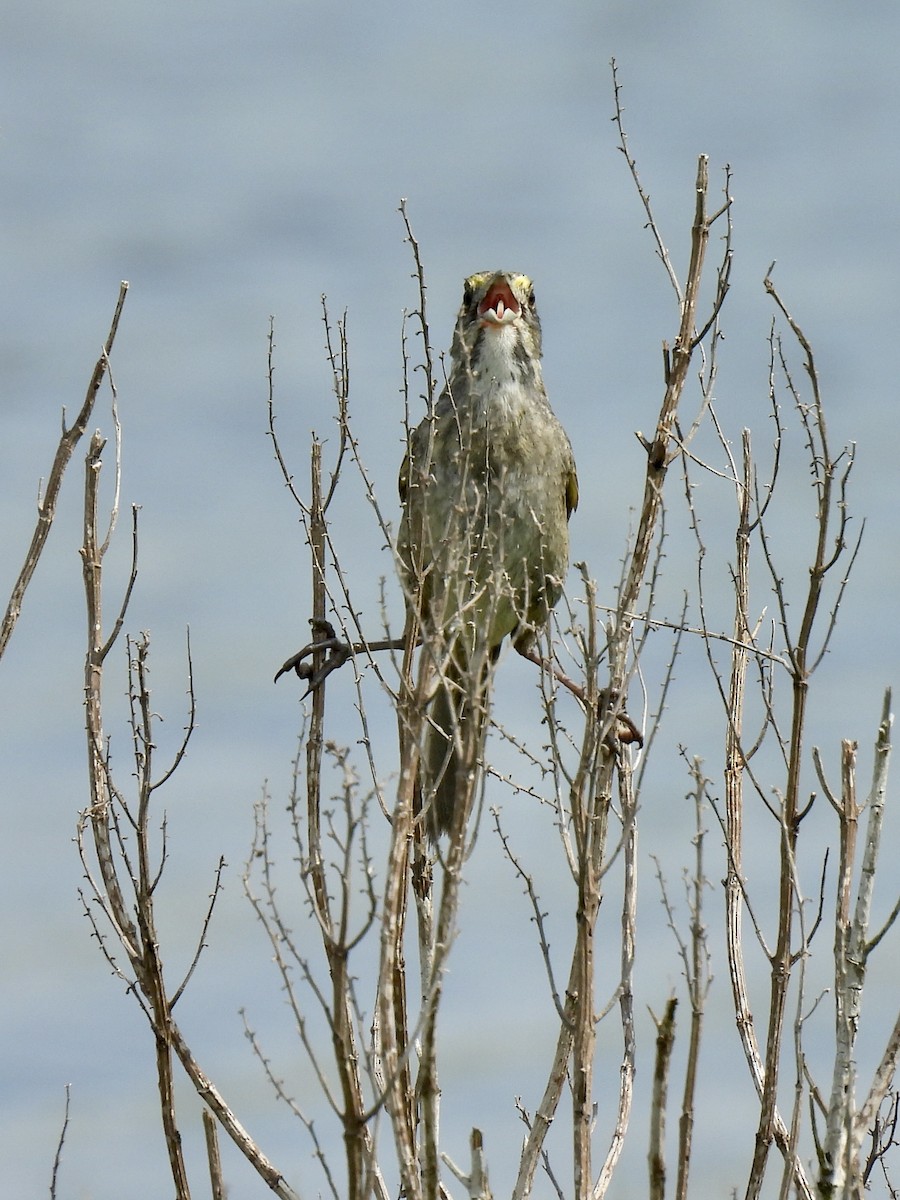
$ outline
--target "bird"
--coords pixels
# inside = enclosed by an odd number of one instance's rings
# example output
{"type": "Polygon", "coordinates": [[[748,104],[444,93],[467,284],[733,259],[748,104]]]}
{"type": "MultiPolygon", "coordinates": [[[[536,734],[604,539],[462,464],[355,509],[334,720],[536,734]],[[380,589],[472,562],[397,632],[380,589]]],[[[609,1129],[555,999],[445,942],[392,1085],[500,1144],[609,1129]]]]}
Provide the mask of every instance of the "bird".
{"type": "Polygon", "coordinates": [[[398,483],[403,511],[398,536],[398,559],[407,607],[434,672],[433,693],[428,697],[418,782],[431,840],[452,830],[460,799],[472,795],[471,782],[480,763],[493,670],[505,639],[527,656],[561,595],[569,560],[568,520],[578,504],[578,481],[571,442],[549,403],[543,379],[541,328],[532,280],[524,274],[497,269],[467,277],[453,337],[446,383],[432,409],[410,433],[398,483]]]}

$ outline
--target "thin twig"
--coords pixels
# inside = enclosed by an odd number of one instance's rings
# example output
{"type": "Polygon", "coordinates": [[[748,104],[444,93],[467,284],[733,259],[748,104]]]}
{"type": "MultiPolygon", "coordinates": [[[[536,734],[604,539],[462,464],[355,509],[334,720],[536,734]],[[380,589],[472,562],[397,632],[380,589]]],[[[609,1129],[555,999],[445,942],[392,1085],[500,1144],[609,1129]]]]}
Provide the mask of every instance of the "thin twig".
{"type": "Polygon", "coordinates": [[[100,388],[109,368],[109,360],[113,347],[129,284],[124,281],[120,285],[119,295],[108,335],[91,377],[85,399],[73,425],[67,429],[63,413],[63,429],[44,492],[39,502],[37,522],[23,566],[13,587],[3,622],[0,626],[0,658],[2,658],[20,613],[23,600],[46,543],[55,515],[58,498],[64,474],[76,446],[86,430],[100,388]]]}
{"type": "Polygon", "coordinates": [[[56,1200],[59,1169],[61,1164],[62,1154],[69,1122],[71,1084],[65,1084],[65,1103],[63,1120],[53,1162],[50,1186],[50,1200],[56,1200]]]}

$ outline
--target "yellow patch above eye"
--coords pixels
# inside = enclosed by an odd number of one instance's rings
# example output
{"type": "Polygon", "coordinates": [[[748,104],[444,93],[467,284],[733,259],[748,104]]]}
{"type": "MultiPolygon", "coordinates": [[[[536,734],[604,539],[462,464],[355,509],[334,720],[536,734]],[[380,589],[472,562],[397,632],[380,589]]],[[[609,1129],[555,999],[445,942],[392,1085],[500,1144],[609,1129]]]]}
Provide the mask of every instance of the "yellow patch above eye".
{"type": "Polygon", "coordinates": [[[476,297],[482,296],[494,279],[505,278],[517,299],[533,306],[533,286],[531,278],[524,274],[501,271],[475,272],[465,279],[463,302],[467,307],[476,297]]]}

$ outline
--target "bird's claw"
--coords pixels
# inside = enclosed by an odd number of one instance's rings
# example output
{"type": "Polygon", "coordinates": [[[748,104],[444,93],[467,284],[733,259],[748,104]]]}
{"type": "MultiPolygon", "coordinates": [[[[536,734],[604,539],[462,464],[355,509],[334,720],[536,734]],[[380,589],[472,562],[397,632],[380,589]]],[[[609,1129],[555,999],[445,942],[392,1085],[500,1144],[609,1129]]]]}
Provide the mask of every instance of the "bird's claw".
{"type": "Polygon", "coordinates": [[[301,680],[306,680],[308,686],[303,698],[305,698],[318,688],[331,673],[342,666],[351,655],[351,647],[345,642],[338,638],[332,625],[326,619],[312,618],[310,622],[315,639],[287,659],[275,675],[274,683],[282,676],[292,670],[301,680]],[[312,662],[304,661],[312,656],[324,651],[329,655],[317,670],[312,662]]]}
{"type": "Polygon", "coordinates": [[[639,748],[643,746],[644,740],[643,734],[627,713],[622,705],[619,694],[615,689],[605,688],[601,690],[598,705],[598,716],[601,721],[608,722],[610,726],[606,741],[609,746],[636,744],[639,748]]]}

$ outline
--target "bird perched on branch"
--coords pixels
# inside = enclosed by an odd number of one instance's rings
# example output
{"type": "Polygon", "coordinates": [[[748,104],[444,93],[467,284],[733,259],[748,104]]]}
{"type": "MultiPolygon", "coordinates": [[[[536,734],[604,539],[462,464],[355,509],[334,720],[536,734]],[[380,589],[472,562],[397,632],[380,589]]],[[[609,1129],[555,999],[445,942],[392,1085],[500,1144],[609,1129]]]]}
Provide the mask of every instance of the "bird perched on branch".
{"type": "Polygon", "coordinates": [[[541,368],[541,331],[531,279],[520,273],[500,271],[475,274],[466,279],[451,350],[451,366],[446,387],[430,413],[412,433],[400,476],[400,495],[404,507],[398,549],[407,603],[435,675],[418,777],[432,837],[451,829],[460,798],[469,796],[482,751],[492,670],[507,635],[520,652],[527,653],[560,596],[569,559],[568,520],[578,501],[576,469],[570,441],[548,403],[541,368]]]}

